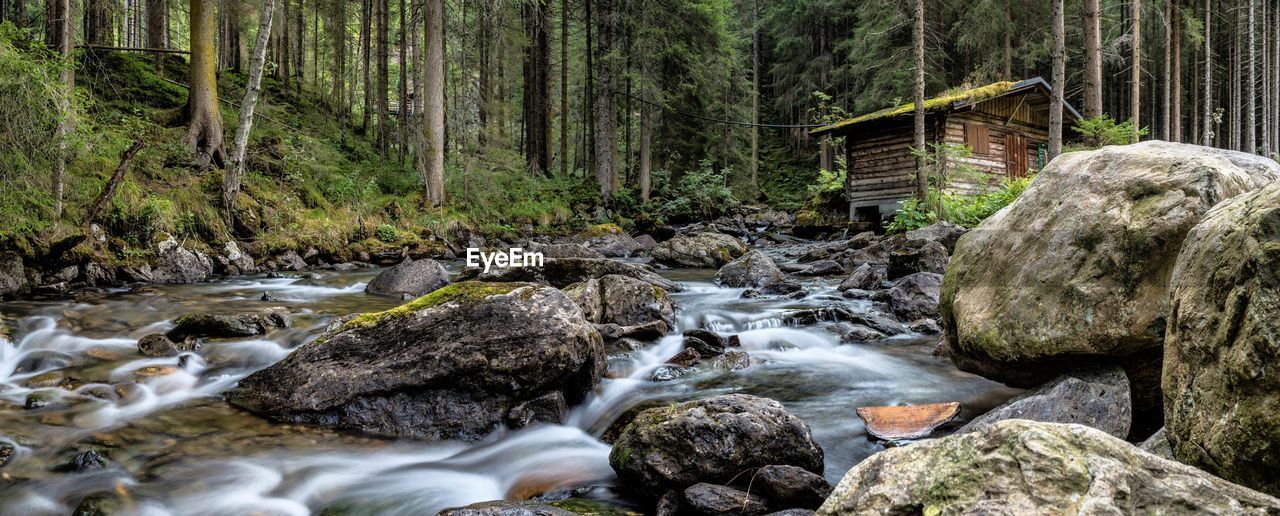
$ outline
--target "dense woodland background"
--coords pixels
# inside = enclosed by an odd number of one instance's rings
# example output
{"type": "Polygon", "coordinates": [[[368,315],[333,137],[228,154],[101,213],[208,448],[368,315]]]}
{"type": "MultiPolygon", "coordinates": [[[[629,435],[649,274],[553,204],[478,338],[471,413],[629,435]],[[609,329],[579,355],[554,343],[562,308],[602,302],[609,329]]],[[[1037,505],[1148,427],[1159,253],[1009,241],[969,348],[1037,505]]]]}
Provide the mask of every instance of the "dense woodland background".
{"type": "Polygon", "coordinates": [[[606,222],[645,225],[712,216],[741,202],[814,210],[838,198],[839,175],[819,175],[812,125],[913,100],[913,16],[922,11],[925,95],[1035,76],[1064,81],[1065,98],[1087,116],[1136,121],[1143,137],[1198,143],[1271,155],[1280,150],[1280,2],[1273,0],[943,0],[864,2],[841,0],[270,0],[261,103],[246,142],[243,186],[234,218],[220,217],[225,180],[216,169],[236,170],[233,143],[263,21],[263,0],[0,0],[0,113],[7,127],[0,136],[0,208],[7,235],[33,234],[97,222],[122,239],[116,252],[126,255],[160,230],[213,242],[230,234],[281,246],[414,238],[415,227],[439,231],[461,224],[510,233],[529,225],[570,226],[606,222]],[[97,210],[97,200],[135,139],[143,144],[116,192],[97,210]],[[1054,6],[1063,10],[1064,75],[1053,75],[1054,6]]]}

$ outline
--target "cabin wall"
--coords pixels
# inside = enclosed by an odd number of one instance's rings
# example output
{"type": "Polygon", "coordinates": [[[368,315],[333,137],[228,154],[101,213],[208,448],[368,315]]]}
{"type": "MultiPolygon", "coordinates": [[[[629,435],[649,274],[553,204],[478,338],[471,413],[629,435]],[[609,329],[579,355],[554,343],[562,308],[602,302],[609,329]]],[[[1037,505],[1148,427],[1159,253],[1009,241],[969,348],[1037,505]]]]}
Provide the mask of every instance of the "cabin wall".
{"type": "Polygon", "coordinates": [[[1040,125],[1034,121],[1041,118],[1030,102],[1021,102],[1018,97],[997,99],[979,104],[971,110],[952,113],[947,117],[944,141],[952,144],[969,145],[973,151],[971,156],[957,161],[972,165],[986,176],[968,177],[957,174],[950,178],[951,189],[958,192],[976,193],[998,184],[1005,178],[1022,176],[1035,172],[1039,148],[1048,142],[1047,125],[1040,125]],[[1025,170],[1010,172],[1009,163],[1019,159],[1023,160],[1025,170]],[[1017,150],[1009,147],[1011,140],[1017,140],[1020,135],[1022,156],[1015,156],[1017,150]],[[974,144],[975,139],[980,141],[982,132],[986,133],[986,150],[974,144]]]}
{"type": "MultiPolygon", "coordinates": [[[[873,206],[898,202],[913,195],[915,190],[915,157],[911,152],[914,135],[912,122],[909,118],[904,122],[863,129],[846,134],[846,161],[849,170],[846,183],[846,195],[853,208],[873,206]]],[[[935,142],[940,134],[942,118],[930,115],[927,120],[926,141],[935,142]]]]}

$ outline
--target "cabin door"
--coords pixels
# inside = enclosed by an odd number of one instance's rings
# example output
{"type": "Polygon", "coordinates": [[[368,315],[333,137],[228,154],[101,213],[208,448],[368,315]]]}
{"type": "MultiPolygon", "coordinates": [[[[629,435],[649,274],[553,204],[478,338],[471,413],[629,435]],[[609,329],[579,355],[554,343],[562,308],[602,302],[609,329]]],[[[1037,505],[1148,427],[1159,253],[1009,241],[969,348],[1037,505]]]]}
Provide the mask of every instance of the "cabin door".
{"type": "Polygon", "coordinates": [[[1006,135],[1005,144],[1005,162],[1007,174],[1011,178],[1020,178],[1027,176],[1028,166],[1028,158],[1026,141],[1024,135],[1013,133],[1006,135]]]}

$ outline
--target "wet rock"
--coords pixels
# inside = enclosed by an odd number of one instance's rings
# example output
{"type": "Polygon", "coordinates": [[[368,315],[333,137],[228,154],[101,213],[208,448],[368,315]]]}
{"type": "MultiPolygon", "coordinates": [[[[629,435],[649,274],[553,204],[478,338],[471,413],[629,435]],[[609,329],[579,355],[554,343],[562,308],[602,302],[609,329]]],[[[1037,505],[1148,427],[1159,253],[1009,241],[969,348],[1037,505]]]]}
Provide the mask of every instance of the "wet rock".
{"type": "Polygon", "coordinates": [[[73,511],[71,516],[108,516],[118,514],[127,513],[126,505],[116,493],[106,492],[100,493],[93,493],[82,498],[73,511]]]}
{"type": "Polygon", "coordinates": [[[1073,423],[1092,427],[1122,439],[1128,435],[1132,419],[1129,382],[1123,370],[1118,367],[1113,366],[1068,373],[1032,390],[1022,393],[1000,406],[976,418],[956,432],[961,433],[981,430],[999,421],[1010,419],[1021,419],[1053,423],[1073,423]]]}
{"type": "Polygon", "coordinates": [[[395,437],[477,440],[507,421],[509,413],[529,401],[557,399],[560,406],[579,402],[603,375],[606,364],[602,340],[577,306],[558,290],[537,284],[457,282],[390,311],[356,317],[318,340],[298,348],[282,361],[247,377],[226,396],[232,404],[280,421],[318,424],[395,437]]]}
{"type": "Polygon", "coordinates": [[[159,283],[194,283],[206,281],[213,275],[213,262],[208,256],[200,252],[188,250],[177,242],[171,235],[156,246],[156,264],[150,279],[159,283]]]}
{"type": "Polygon", "coordinates": [[[306,269],[307,265],[304,259],[292,250],[288,250],[276,257],[276,260],[279,270],[302,271],[306,269]]]}
{"type": "Polygon", "coordinates": [[[1248,154],[1166,142],[1151,141],[1127,146],[1109,146],[1095,151],[1066,153],[1052,160],[1018,199],[959,239],[948,266],[940,301],[954,362],[962,369],[1018,387],[1036,386],[1069,368],[1092,364],[1123,364],[1130,378],[1136,415],[1159,418],[1159,386],[1141,380],[1158,377],[1168,312],[1165,302],[1175,260],[1187,234],[1212,206],[1280,178],[1280,167],[1274,161],[1248,154]]]}
{"type": "Polygon", "coordinates": [[[723,266],[716,275],[715,281],[722,286],[732,288],[746,288],[769,289],[785,281],[784,275],[771,258],[761,251],[757,250],[752,250],[723,266]]]}
{"type": "Polygon", "coordinates": [[[938,242],[928,240],[907,240],[888,253],[887,278],[893,280],[921,272],[941,274],[945,271],[948,258],[948,249],[938,242]]]}
{"type": "Polygon", "coordinates": [[[610,454],[610,464],[624,482],[657,493],[670,489],[681,489],[700,482],[727,483],[742,471],[767,465],[794,465],[819,474],[823,467],[823,451],[814,440],[807,424],[789,413],[776,401],[743,394],[729,394],[642,411],[626,428],[615,443],[610,454]]]}
{"type": "Polygon", "coordinates": [[[145,356],[155,358],[177,356],[179,352],[174,343],[164,334],[149,334],[139,339],[137,346],[139,353],[145,356]]]}
{"type": "Polygon", "coordinates": [[[6,467],[16,454],[16,446],[12,443],[0,441],[0,468],[6,467]]]}
{"type": "Polygon", "coordinates": [[[1069,513],[1110,514],[1144,513],[1159,514],[1205,513],[1272,514],[1280,510],[1280,500],[1228,482],[1197,469],[1148,454],[1126,442],[1089,427],[1007,419],[980,431],[884,450],[863,461],[847,473],[817,514],[824,515],[865,514],[1057,514],[1069,513]]]}
{"type": "Polygon", "coordinates": [[[851,275],[838,286],[838,290],[842,292],[848,291],[853,289],[868,290],[875,290],[880,288],[882,284],[888,279],[886,269],[882,267],[875,266],[865,263],[857,267],[851,275]]]}
{"type": "Polygon", "coordinates": [[[8,296],[21,293],[25,291],[27,287],[27,281],[26,274],[21,257],[16,253],[10,252],[0,253],[0,297],[8,296]]]}
{"type": "Polygon", "coordinates": [[[581,308],[588,321],[604,324],[616,324],[620,326],[632,326],[650,324],[656,321],[664,323],[668,328],[674,325],[674,302],[666,290],[639,279],[621,275],[607,275],[597,279],[591,279],[565,288],[565,294],[581,308]]]}
{"type": "Polygon", "coordinates": [[[710,515],[762,515],[768,513],[768,500],[760,496],[752,494],[727,486],[704,483],[699,483],[684,489],[684,498],[687,505],[695,514],[710,515]]]}
{"type": "Polygon", "coordinates": [[[407,261],[383,271],[367,284],[365,291],[372,294],[398,296],[406,294],[415,297],[422,296],[438,289],[448,284],[448,273],[441,264],[429,258],[407,261]]]}
{"type": "Polygon", "coordinates": [[[882,340],[887,336],[866,326],[859,324],[851,325],[848,330],[842,333],[841,340],[847,343],[859,343],[882,340]]]}
{"type": "Polygon", "coordinates": [[[564,288],[572,284],[582,282],[593,278],[598,279],[608,275],[621,275],[641,280],[670,292],[678,292],[682,290],[679,285],[642,266],[606,259],[576,258],[546,258],[543,266],[500,268],[491,269],[489,273],[484,273],[480,268],[468,268],[459,274],[458,281],[473,280],[500,282],[529,282],[546,284],[558,288],[564,288]]]}
{"type": "Polygon", "coordinates": [[[807,509],[792,508],[770,513],[765,516],[811,516],[815,514],[815,511],[807,509]]]}
{"type": "Polygon", "coordinates": [[[900,279],[889,289],[873,295],[873,299],[884,302],[892,313],[900,319],[906,321],[912,321],[920,319],[936,319],[940,317],[939,304],[939,293],[943,279],[941,275],[929,272],[919,272],[900,279]]]}
{"type": "Polygon", "coordinates": [[[235,241],[229,241],[224,244],[224,256],[229,264],[235,268],[234,271],[229,270],[229,274],[245,274],[254,272],[257,268],[253,259],[247,252],[244,252],[235,241]]]}
{"type": "Polygon", "coordinates": [[[620,341],[630,339],[641,341],[654,341],[667,334],[671,330],[665,321],[657,320],[645,324],[626,326],[610,323],[593,325],[606,342],[620,341]]]}
{"type": "Polygon", "coordinates": [[[825,276],[836,275],[845,273],[845,269],[840,263],[833,260],[820,260],[812,263],[807,267],[797,273],[806,276],[825,276]]]}
{"type": "Polygon", "coordinates": [[[666,360],[666,363],[669,364],[681,367],[690,367],[697,363],[703,356],[694,348],[686,348],[666,360]]]}
{"type": "Polygon", "coordinates": [[[702,329],[691,329],[683,332],[684,342],[684,347],[697,349],[703,356],[708,357],[722,354],[727,344],[725,338],[711,331],[702,329]]]}
{"type": "Polygon", "coordinates": [[[712,359],[711,368],[727,371],[736,371],[748,368],[751,364],[750,356],[746,352],[736,351],[728,351],[712,359]]]}
{"type": "Polygon", "coordinates": [[[628,257],[643,250],[643,246],[616,225],[606,224],[591,228],[575,237],[589,248],[607,257],[628,257]]]}
{"type": "Polygon", "coordinates": [[[957,242],[961,236],[969,231],[963,227],[949,222],[940,222],[918,229],[908,231],[904,234],[908,240],[924,240],[933,241],[943,245],[946,249],[948,254],[953,251],[957,242]]]}
{"type": "Polygon", "coordinates": [[[651,236],[647,234],[645,234],[635,237],[635,241],[642,249],[642,250],[647,252],[657,245],[657,241],[651,236]]]}
{"type": "Polygon", "coordinates": [[[1139,448],[1145,452],[1170,460],[1175,460],[1171,446],[1168,440],[1166,428],[1162,427],[1161,429],[1140,444],[1139,448]]]}
{"type": "Polygon", "coordinates": [[[907,328],[897,321],[885,315],[875,312],[855,312],[842,305],[831,305],[827,307],[797,310],[785,313],[782,317],[784,323],[790,326],[801,326],[810,325],[820,322],[833,322],[842,321],[862,325],[889,336],[897,335],[905,332],[907,328]]]}
{"type": "Polygon", "coordinates": [[[530,242],[527,246],[527,251],[532,252],[540,253],[546,258],[605,258],[603,254],[582,244],[576,243],[559,243],[547,244],[536,242],[530,242]]]}
{"type": "Polygon", "coordinates": [[[934,319],[922,319],[914,322],[909,327],[910,331],[924,335],[939,335],[943,333],[943,329],[938,321],[934,319]]]}
{"type": "Polygon", "coordinates": [[[1218,205],[1188,234],[1170,281],[1168,326],[1163,365],[1164,410],[1168,439],[1176,458],[1232,481],[1275,495],[1280,494],[1280,384],[1274,368],[1280,360],[1280,278],[1276,274],[1280,264],[1280,184],[1274,184],[1218,205]]]}
{"type": "Polygon", "coordinates": [[[72,473],[81,473],[91,471],[101,470],[105,468],[108,460],[96,451],[90,450],[79,453],[74,456],[66,463],[60,465],[55,468],[58,471],[72,473]]]}
{"type": "Polygon", "coordinates": [[[788,226],[794,224],[795,217],[781,210],[767,209],[764,209],[743,215],[742,220],[744,224],[755,226],[759,228],[777,227],[788,226]]]}
{"type": "Polygon", "coordinates": [[[276,302],[280,300],[276,296],[269,292],[265,292],[260,296],[259,300],[265,302],[276,302]]]}
{"type": "Polygon", "coordinates": [[[546,503],[527,501],[491,501],[477,503],[463,507],[446,509],[439,512],[437,516],[575,516],[576,513],[546,503]]]}
{"type": "Polygon", "coordinates": [[[87,263],[84,268],[84,279],[86,284],[95,287],[112,287],[119,286],[121,281],[117,280],[116,267],[97,263],[87,263]]]}
{"type": "Polygon", "coordinates": [[[679,235],[654,247],[649,253],[656,260],[669,265],[699,268],[718,268],[745,254],[749,250],[738,238],[718,233],[702,232],[679,235]]]}
{"type": "Polygon", "coordinates": [[[264,334],[274,329],[291,326],[291,319],[287,313],[282,310],[274,310],[262,313],[232,314],[197,313],[181,316],[174,321],[175,327],[164,334],[170,341],[179,342],[194,338],[231,338],[246,337],[264,334]]]}
{"type": "Polygon", "coordinates": [[[817,509],[831,493],[833,487],[821,476],[798,467],[786,465],[771,465],[760,468],[751,478],[751,486],[760,488],[760,493],[769,499],[774,507],[790,507],[810,509],[817,509]]]}
{"type": "Polygon", "coordinates": [[[123,266],[118,269],[117,276],[122,282],[129,283],[149,283],[155,280],[152,268],[148,265],[144,264],[137,266],[123,266]]]}
{"type": "Polygon", "coordinates": [[[40,390],[29,393],[24,400],[24,407],[28,410],[35,410],[62,404],[61,397],[51,390],[40,390]]]}
{"type": "Polygon", "coordinates": [[[662,382],[671,381],[688,375],[696,372],[693,368],[675,365],[664,365],[656,368],[650,373],[649,377],[650,381],[657,382],[662,382]]]}
{"type": "Polygon", "coordinates": [[[674,490],[668,490],[658,501],[655,510],[655,516],[678,516],[681,514],[683,495],[681,492],[674,490]]]}

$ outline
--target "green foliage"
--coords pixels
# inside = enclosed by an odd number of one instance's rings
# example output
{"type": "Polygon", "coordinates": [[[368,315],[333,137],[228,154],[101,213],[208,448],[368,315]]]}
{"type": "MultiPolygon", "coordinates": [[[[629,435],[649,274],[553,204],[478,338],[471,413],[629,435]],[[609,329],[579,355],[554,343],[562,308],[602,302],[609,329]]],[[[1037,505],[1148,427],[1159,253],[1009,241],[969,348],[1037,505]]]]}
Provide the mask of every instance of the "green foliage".
{"type": "Polygon", "coordinates": [[[726,177],[733,172],[727,169],[716,170],[710,160],[705,159],[700,162],[699,168],[687,172],[672,186],[669,173],[661,171],[654,174],[655,183],[659,186],[655,190],[667,201],[661,206],[663,212],[674,219],[713,218],[738,205],[738,201],[731,190],[725,185],[726,177]]]}
{"type": "Polygon", "coordinates": [[[378,226],[375,232],[375,237],[384,242],[390,243],[395,242],[398,238],[398,232],[395,227],[388,224],[383,224],[378,226]]]}
{"type": "Polygon", "coordinates": [[[1095,149],[1109,145],[1125,145],[1135,143],[1142,137],[1150,133],[1148,128],[1138,128],[1132,119],[1118,123],[1109,116],[1103,114],[1102,116],[1081,120],[1077,126],[1077,130],[1081,135],[1084,141],[1079,145],[1073,145],[1070,150],[1086,150],[1095,149]]]}
{"type": "Polygon", "coordinates": [[[904,201],[902,208],[885,228],[889,233],[898,233],[924,227],[940,221],[946,221],[971,228],[1013,202],[1030,184],[1031,177],[1003,181],[998,188],[977,194],[968,195],[947,193],[931,190],[926,203],[921,203],[915,198],[904,201]]]}

